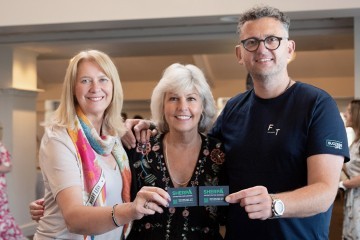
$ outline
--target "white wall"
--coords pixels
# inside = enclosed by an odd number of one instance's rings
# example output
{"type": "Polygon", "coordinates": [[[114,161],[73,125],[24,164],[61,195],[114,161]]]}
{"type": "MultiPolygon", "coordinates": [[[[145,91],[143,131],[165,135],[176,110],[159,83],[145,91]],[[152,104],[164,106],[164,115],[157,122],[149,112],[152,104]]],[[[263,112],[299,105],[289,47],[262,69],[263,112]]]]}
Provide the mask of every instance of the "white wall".
{"type": "Polygon", "coordinates": [[[35,139],[36,125],[36,113],[35,109],[36,97],[36,92],[11,89],[0,89],[0,105],[1,113],[0,118],[3,128],[3,142],[10,153],[12,157],[12,163],[13,167],[11,172],[6,175],[8,186],[8,197],[11,214],[15,217],[16,221],[20,226],[31,221],[28,208],[29,202],[33,200],[35,196],[35,190],[36,168],[34,167],[36,162],[36,151],[37,147],[35,139]]]}
{"type": "Polygon", "coordinates": [[[225,15],[237,14],[242,11],[251,7],[255,4],[266,4],[277,7],[286,12],[294,12],[296,17],[296,12],[310,11],[306,13],[315,17],[321,16],[315,11],[328,10],[335,10],[331,16],[327,14],[326,17],[345,16],[350,12],[353,12],[360,8],[360,1],[316,0],[318,1],[295,1],[273,0],[261,1],[257,0],[253,1],[228,0],[224,1],[214,0],[190,0],[172,1],[164,0],[142,1],[108,0],[99,1],[87,0],[79,0],[75,1],[71,0],[54,1],[42,0],[33,1],[13,0],[12,1],[0,0],[0,26],[28,25],[37,24],[63,23],[97,21],[106,21],[140,19],[196,16],[225,15]]]}

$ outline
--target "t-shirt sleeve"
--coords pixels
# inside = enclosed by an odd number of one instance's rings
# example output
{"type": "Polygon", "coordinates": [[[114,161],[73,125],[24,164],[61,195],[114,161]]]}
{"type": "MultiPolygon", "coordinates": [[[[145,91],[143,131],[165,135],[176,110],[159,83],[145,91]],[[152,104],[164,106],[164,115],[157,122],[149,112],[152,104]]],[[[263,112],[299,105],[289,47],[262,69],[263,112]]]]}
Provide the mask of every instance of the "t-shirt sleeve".
{"type": "Polygon", "coordinates": [[[307,155],[310,156],[317,154],[332,154],[346,157],[344,161],[348,161],[349,157],[349,153],[346,132],[343,120],[341,118],[340,113],[335,102],[331,97],[327,97],[322,100],[317,104],[313,110],[313,114],[309,130],[308,145],[308,150],[307,155]]]}
{"type": "MultiPolygon", "coordinates": [[[[81,174],[74,150],[70,144],[67,144],[67,141],[62,139],[52,137],[44,136],[40,150],[40,166],[44,176],[44,183],[48,185],[55,199],[60,191],[66,188],[74,186],[82,186],[81,174]]],[[[72,143],[69,137],[69,143],[73,144],[72,143]]]]}

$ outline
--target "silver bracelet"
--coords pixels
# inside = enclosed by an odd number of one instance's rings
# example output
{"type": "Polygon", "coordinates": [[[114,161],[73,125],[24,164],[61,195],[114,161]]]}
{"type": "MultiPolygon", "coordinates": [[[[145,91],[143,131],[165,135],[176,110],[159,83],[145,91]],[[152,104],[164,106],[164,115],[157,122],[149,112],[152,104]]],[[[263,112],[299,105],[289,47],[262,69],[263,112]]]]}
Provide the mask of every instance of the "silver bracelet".
{"type": "Polygon", "coordinates": [[[111,215],[113,222],[114,223],[116,227],[120,227],[120,226],[117,221],[115,217],[115,207],[119,204],[114,204],[112,208],[111,215]]]}

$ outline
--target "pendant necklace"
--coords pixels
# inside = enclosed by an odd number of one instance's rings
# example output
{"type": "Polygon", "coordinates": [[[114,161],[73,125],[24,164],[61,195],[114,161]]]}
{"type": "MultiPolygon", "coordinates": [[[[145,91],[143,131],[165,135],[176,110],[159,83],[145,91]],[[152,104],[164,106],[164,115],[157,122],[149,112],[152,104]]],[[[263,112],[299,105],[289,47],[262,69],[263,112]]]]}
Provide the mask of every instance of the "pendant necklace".
{"type": "Polygon", "coordinates": [[[190,177],[187,181],[183,182],[179,182],[175,180],[172,176],[170,167],[169,162],[167,148],[168,150],[168,144],[166,140],[166,138],[164,138],[165,146],[165,160],[169,174],[170,178],[172,182],[177,184],[178,186],[183,187],[187,186],[190,181],[192,177],[191,175],[190,177]]]}

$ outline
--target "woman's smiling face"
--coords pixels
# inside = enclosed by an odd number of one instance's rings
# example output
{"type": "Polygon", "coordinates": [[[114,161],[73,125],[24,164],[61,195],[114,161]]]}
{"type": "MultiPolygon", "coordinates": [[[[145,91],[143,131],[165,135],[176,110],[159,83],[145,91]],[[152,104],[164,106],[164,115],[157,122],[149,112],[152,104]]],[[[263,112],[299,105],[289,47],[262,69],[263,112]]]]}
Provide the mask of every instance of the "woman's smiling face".
{"type": "Polygon", "coordinates": [[[113,85],[112,80],[108,78],[99,65],[92,61],[85,60],[79,63],[78,70],[75,87],[75,96],[78,103],[83,112],[90,120],[94,118],[95,119],[102,118],[105,111],[111,102],[113,93],[113,85]]]}
{"type": "Polygon", "coordinates": [[[175,93],[169,92],[165,94],[164,105],[164,113],[167,124],[168,123],[170,131],[174,130],[179,132],[190,131],[198,131],[198,126],[201,116],[203,108],[202,104],[202,100],[197,91],[193,90],[194,91],[179,93],[175,93]]]}

